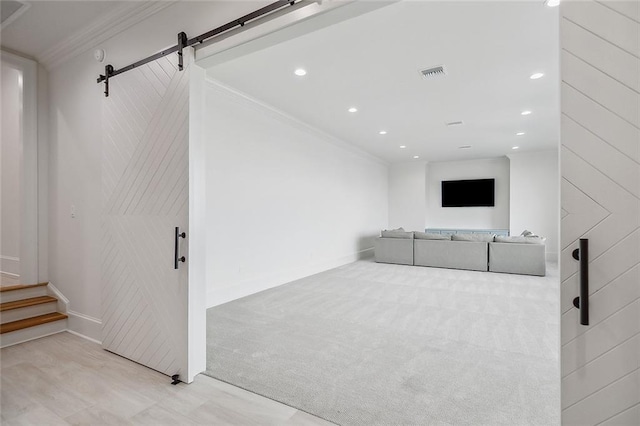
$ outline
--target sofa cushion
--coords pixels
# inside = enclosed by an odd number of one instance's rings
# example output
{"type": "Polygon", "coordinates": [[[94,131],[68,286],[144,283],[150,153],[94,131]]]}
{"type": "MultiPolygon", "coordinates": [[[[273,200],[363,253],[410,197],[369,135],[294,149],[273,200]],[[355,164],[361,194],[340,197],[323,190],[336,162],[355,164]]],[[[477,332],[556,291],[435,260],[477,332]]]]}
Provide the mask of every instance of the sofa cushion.
{"type": "Polygon", "coordinates": [[[416,231],[414,233],[414,238],[416,239],[433,240],[451,240],[451,235],[447,234],[432,233],[428,233],[416,231]]]}
{"type": "MultiPolygon", "coordinates": [[[[488,271],[488,247],[489,243],[483,242],[475,242],[431,240],[414,239],[414,265],[421,266],[471,270],[482,271],[488,271]]],[[[525,246],[528,248],[535,246],[525,246]]]]}
{"type": "Polygon", "coordinates": [[[506,243],[510,243],[541,244],[545,244],[546,239],[541,237],[535,236],[495,236],[495,242],[506,243]]]}
{"type": "Polygon", "coordinates": [[[491,234],[471,233],[469,234],[453,234],[451,237],[452,240],[457,241],[480,242],[494,242],[494,236],[495,235],[491,234]]]}
{"type": "Polygon", "coordinates": [[[381,233],[381,237],[386,238],[396,238],[409,239],[413,239],[413,232],[406,232],[401,228],[394,230],[382,230],[381,233]]]}

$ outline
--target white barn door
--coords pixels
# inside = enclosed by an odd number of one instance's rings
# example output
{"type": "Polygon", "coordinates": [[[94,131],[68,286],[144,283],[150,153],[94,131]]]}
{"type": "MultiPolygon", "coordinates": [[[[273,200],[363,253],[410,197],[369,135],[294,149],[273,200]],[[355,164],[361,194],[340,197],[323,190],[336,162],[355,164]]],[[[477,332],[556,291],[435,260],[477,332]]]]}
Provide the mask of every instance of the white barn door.
{"type": "Polygon", "coordinates": [[[561,358],[562,384],[562,425],[640,425],[640,82],[640,23],[639,2],[579,1],[564,1],[561,5],[562,145],[561,158],[562,249],[561,268],[562,283],[561,358]],[[579,325],[579,310],[573,307],[572,301],[578,294],[578,263],[570,256],[581,238],[589,238],[590,310],[590,325],[579,325]]]}
{"type": "MultiPolygon", "coordinates": [[[[186,66],[184,71],[178,71],[176,55],[171,55],[115,77],[110,82],[110,94],[103,102],[102,181],[103,198],[102,297],[103,305],[102,344],[105,349],[169,375],[180,374],[183,380],[187,376],[188,320],[188,276],[186,263],[180,263],[179,269],[174,270],[174,229],[179,226],[181,232],[188,232],[189,180],[189,108],[189,73],[186,66]]],[[[179,255],[188,257],[186,239],[179,238],[179,255]]]]}

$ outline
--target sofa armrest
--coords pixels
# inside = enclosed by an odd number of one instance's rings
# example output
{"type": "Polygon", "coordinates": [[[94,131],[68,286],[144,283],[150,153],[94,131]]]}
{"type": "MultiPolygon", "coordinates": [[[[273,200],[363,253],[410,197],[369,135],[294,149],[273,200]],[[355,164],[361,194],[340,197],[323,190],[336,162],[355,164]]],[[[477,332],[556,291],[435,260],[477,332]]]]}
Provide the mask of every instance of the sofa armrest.
{"type": "Polygon", "coordinates": [[[489,244],[489,271],[542,276],[546,275],[545,248],[545,244],[507,243],[494,242],[489,244]]]}
{"type": "Polygon", "coordinates": [[[409,265],[413,265],[413,249],[414,239],[392,238],[377,237],[375,241],[375,262],[409,265]]]}

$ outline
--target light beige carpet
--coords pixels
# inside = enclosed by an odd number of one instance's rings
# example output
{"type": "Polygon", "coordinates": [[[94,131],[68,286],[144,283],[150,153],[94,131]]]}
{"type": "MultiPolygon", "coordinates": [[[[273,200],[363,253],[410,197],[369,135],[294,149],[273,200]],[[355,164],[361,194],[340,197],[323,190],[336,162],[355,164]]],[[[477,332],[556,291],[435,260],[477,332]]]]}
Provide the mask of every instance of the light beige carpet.
{"type": "Polygon", "coordinates": [[[559,425],[559,375],[558,360],[559,282],[556,269],[550,266],[548,277],[537,277],[381,264],[370,261],[359,261],[209,309],[207,313],[207,375],[211,376],[343,425],[559,425]]]}

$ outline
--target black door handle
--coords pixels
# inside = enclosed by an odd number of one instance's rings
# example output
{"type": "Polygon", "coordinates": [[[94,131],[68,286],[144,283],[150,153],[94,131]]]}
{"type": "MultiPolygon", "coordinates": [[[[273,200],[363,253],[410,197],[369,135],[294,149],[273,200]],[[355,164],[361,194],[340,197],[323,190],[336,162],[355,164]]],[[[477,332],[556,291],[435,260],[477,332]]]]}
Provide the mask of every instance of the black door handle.
{"type": "Polygon", "coordinates": [[[573,258],[580,262],[579,273],[579,297],[576,297],[573,301],[573,305],[580,310],[580,325],[589,325],[589,303],[588,299],[589,295],[589,280],[588,259],[589,255],[588,250],[588,239],[580,239],[579,244],[579,248],[574,250],[572,253],[573,258]]]}
{"type": "Polygon", "coordinates": [[[174,250],[174,269],[178,269],[179,262],[185,262],[186,258],[183,256],[179,257],[179,238],[186,238],[186,233],[184,232],[181,233],[179,230],[179,227],[175,227],[175,238],[174,243],[175,241],[174,250]]]}

